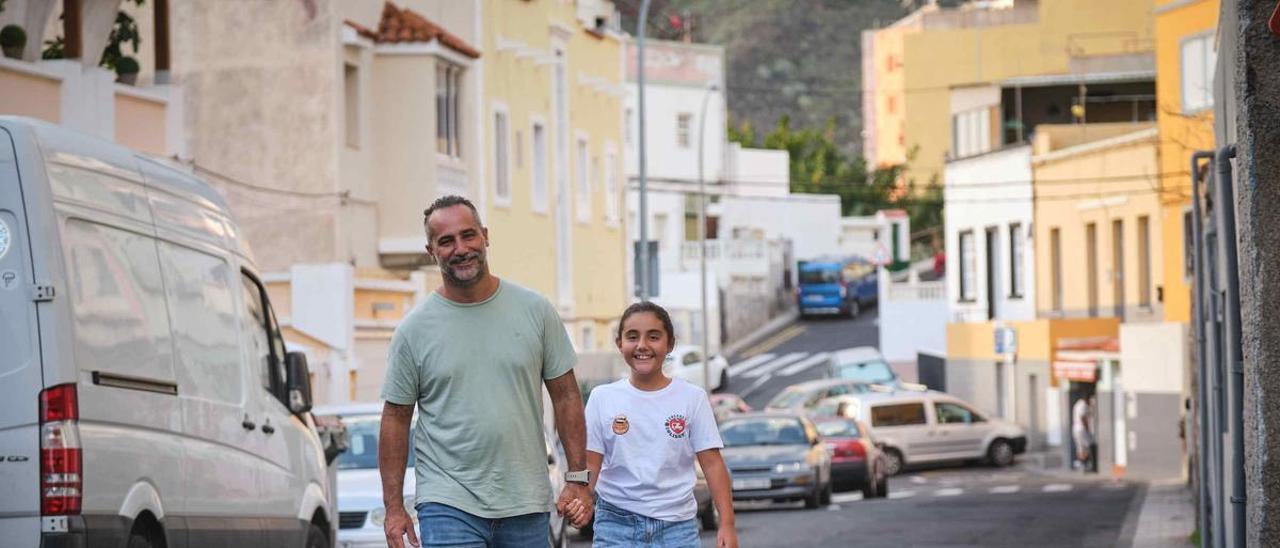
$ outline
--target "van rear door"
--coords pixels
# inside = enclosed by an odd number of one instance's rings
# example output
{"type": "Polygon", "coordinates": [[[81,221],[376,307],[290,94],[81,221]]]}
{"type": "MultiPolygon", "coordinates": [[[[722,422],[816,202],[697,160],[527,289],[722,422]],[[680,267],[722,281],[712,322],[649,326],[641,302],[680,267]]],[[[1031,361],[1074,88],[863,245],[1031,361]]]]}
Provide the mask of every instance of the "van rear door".
{"type": "Polygon", "coordinates": [[[13,137],[6,128],[0,127],[0,494],[0,537],[6,545],[35,546],[39,544],[39,468],[38,395],[43,386],[41,360],[38,340],[37,311],[33,290],[34,267],[31,256],[25,203],[17,163],[13,137]]]}

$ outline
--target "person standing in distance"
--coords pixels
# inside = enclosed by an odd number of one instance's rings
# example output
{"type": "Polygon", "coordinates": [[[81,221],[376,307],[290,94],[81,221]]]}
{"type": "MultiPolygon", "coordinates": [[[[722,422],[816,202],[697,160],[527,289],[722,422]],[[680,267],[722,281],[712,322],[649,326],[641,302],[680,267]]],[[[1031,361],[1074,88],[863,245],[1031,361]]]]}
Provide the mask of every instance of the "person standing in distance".
{"type": "Polygon", "coordinates": [[[543,296],[490,274],[486,259],[489,235],[472,203],[459,196],[444,196],[423,211],[428,250],[440,267],[444,285],[419,303],[397,328],[389,348],[379,446],[379,462],[386,515],[384,528],[389,548],[402,548],[405,535],[412,546],[420,546],[402,496],[410,438],[414,439],[416,486],[415,505],[423,546],[544,547],[548,546],[550,485],[544,434],[541,384],[545,384],[551,397],[555,420],[570,472],[556,504],[559,509],[573,501],[590,508],[585,448],[584,406],[573,370],[577,358],[556,310],[543,296]],[[414,435],[409,434],[415,405],[419,413],[414,435]]]}

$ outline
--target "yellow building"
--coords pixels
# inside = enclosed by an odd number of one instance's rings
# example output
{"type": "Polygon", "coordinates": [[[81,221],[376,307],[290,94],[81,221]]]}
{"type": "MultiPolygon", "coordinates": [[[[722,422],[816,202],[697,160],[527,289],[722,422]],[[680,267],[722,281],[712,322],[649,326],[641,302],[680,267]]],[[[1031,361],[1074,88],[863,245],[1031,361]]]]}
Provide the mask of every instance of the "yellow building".
{"type": "Polygon", "coordinates": [[[620,221],[622,203],[623,86],[622,39],[609,25],[614,12],[612,3],[601,0],[571,3],[554,0],[484,0],[481,32],[484,61],[484,168],[485,220],[491,235],[490,263],[495,273],[540,292],[558,306],[575,346],[583,353],[612,348],[612,325],[626,305],[624,230],[620,221]]]}
{"type": "Polygon", "coordinates": [[[1154,120],[1153,104],[1147,99],[1134,102],[1115,101],[1116,96],[1149,96],[1153,77],[1151,5],[1107,0],[1041,0],[1036,2],[1010,1],[967,4],[952,9],[929,5],[891,27],[873,33],[870,64],[864,61],[864,71],[874,71],[864,91],[864,117],[869,120],[864,139],[875,146],[867,161],[875,166],[907,159],[907,177],[921,184],[941,180],[945,160],[1027,141],[1038,123],[1131,121],[1133,112],[1139,120],[1154,120]],[[954,90],[973,86],[975,91],[957,102],[954,90]],[[1084,105],[1086,114],[1071,107],[1084,105]],[[980,138],[982,143],[959,143],[980,138]],[[900,130],[891,126],[901,120],[900,130]],[[878,37],[886,36],[883,48],[878,37]]]}
{"type": "Polygon", "coordinates": [[[1170,321],[1190,323],[1190,259],[1185,252],[1185,242],[1189,240],[1190,230],[1185,221],[1190,214],[1190,158],[1193,151],[1214,149],[1212,92],[1215,52],[1214,42],[1219,8],[1218,0],[1179,1],[1157,0],[1155,4],[1157,89],[1160,169],[1163,193],[1164,297],[1165,318],[1170,321]]]}

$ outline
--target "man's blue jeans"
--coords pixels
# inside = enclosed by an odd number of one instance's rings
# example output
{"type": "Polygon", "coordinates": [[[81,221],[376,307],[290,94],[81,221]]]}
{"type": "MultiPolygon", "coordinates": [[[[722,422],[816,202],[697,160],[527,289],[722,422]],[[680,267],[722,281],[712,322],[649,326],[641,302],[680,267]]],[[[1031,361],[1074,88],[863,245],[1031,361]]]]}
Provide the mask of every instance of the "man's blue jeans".
{"type": "Polygon", "coordinates": [[[666,548],[697,548],[699,544],[698,527],[696,519],[674,522],[659,520],[624,510],[598,498],[596,503],[594,515],[594,534],[593,547],[598,548],[631,547],[640,546],[666,548]]]}
{"type": "Polygon", "coordinates": [[[435,503],[422,503],[416,507],[419,520],[420,538],[423,547],[492,548],[547,548],[549,544],[549,513],[536,513],[496,519],[483,518],[446,505],[435,503]]]}

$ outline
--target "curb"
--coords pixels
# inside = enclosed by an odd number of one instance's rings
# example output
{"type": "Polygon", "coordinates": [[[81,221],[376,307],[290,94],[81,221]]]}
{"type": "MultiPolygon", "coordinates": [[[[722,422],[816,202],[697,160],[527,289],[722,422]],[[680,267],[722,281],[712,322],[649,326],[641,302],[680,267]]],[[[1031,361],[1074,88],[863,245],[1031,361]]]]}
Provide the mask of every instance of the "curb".
{"type": "Polygon", "coordinates": [[[773,319],[753,332],[738,340],[723,347],[720,353],[727,359],[775,334],[796,321],[799,317],[798,310],[793,308],[773,319]]]}

